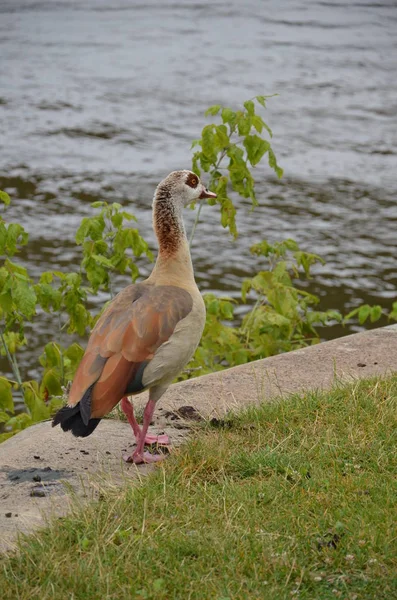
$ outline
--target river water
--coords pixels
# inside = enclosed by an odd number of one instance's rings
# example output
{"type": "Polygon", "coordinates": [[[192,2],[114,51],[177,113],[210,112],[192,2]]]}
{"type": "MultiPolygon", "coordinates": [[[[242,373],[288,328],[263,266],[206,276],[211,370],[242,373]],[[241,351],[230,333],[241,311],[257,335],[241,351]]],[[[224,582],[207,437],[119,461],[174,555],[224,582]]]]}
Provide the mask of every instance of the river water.
{"type": "MultiPolygon", "coordinates": [[[[321,308],[338,308],[346,312],[364,301],[390,307],[397,294],[396,240],[397,104],[397,5],[395,1],[244,0],[162,1],[106,0],[0,0],[0,188],[8,190],[13,200],[7,219],[20,221],[30,233],[30,245],[23,255],[34,278],[46,269],[72,269],[80,260],[72,238],[81,218],[91,213],[90,203],[99,199],[121,202],[136,214],[141,232],[153,245],[150,206],[156,183],[171,170],[191,167],[190,144],[207,121],[202,114],[209,105],[219,103],[235,106],[254,95],[278,93],[263,115],[274,131],[273,146],[286,175],[279,183],[266,165],[255,169],[260,207],[253,212],[242,203],[238,216],[239,236],[235,243],[221,227],[215,209],[205,206],[192,251],[199,287],[237,297],[242,277],[255,274],[262,262],[249,254],[249,246],[265,237],[273,241],[293,237],[307,250],[321,254],[327,265],[317,268],[308,289],[321,297],[321,308]]],[[[34,375],[38,349],[55,336],[56,325],[45,318],[30,333],[30,347],[22,356],[22,365],[34,375]]],[[[337,326],[321,331],[324,339],[356,331],[355,325],[343,328],[337,326]]],[[[141,272],[145,275],[151,266],[143,262],[141,272]]],[[[188,230],[194,214],[187,212],[188,230]]]]}

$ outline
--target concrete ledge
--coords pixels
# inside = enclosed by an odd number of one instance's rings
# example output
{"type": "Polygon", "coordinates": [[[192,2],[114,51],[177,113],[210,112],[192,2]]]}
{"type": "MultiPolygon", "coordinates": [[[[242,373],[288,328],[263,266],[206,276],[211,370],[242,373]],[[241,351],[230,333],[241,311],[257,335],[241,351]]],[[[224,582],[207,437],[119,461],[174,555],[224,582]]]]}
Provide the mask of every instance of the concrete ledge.
{"type": "MultiPolygon", "coordinates": [[[[121,480],[149,472],[149,467],[125,466],[120,458],[123,450],[132,451],[132,437],[129,425],[119,421],[103,420],[93,435],[85,439],[76,439],[45,422],[27,429],[0,445],[0,550],[12,548],[18,531],[28,532],[43,525],[47,516],[65,514],[72,503],[95,497],[98,490],[105,485],[120,485],[121,480]]],[[[391,326],[349,336],[300,350],[258,361],[174,385],[168,390],[157,409],[155,429],[167,432],[175,445],[181,443],[190,430],[180,421],[170,420],[168,411],[174,411],[182,406],[192,406],[205,417],[220,416],[231,410],[310,389],[327,389],[340,382],[344,383],[377,375],[390,375],[397,370],[397,325],[391,326]]],[[[148,398],[146,394],[133,399],[135,404],[144,404],[148,398]]]]}
{"type": "MultiPolygon", "coordinates": [[[[161,400],[159,406],[169,409],[175,409],[182,405],[192,405],[205,416],[222,415],[225,411],[268,400],[276,396],[281,396],[312,389],[328,389],[337,382],[348,383],[356,379],[389,374],[397,371],[397,324],[373,330],[351,335],[324,343],[250,363],[181,383],[172,386],[161,400]]],[[[148,399],[142,395],[138,400],[144,402],[148,399]]]]}

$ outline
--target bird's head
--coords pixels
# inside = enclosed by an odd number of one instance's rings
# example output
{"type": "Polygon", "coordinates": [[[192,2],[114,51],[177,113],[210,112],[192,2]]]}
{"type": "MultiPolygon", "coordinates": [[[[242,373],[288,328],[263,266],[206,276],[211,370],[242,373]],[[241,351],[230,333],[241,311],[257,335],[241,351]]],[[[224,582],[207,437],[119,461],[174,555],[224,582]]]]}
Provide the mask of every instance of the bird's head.
{"type": "Polygon", "coordinates": [[[218,196],[207,189],[196,174],[187,170],[173,171],[163,180],[159,184],[156,191],[155,200],[166,197],[174,203],[179,209],[196,201],[208,198],[215,198],[218,196]]]}

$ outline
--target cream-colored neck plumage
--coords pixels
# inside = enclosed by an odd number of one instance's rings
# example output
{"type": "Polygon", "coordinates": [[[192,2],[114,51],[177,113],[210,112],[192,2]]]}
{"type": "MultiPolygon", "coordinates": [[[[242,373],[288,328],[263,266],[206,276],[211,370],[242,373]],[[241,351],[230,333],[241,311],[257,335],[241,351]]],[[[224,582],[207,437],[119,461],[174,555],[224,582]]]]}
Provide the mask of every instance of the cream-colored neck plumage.
{"type": "Polygon", "coordinates": [[[169,194],[169,190],[165,190],[161,194],[161,190],[157,190],[153,205],[153,227],[157,237],[159,245],[159,252],[155,266],[148,280],[164,285],[176,285],[180,287],[190,287],[195,284],[193,268],[188,241],[186,236],[182,214],[182,205],[173,201],[169,194]]]}

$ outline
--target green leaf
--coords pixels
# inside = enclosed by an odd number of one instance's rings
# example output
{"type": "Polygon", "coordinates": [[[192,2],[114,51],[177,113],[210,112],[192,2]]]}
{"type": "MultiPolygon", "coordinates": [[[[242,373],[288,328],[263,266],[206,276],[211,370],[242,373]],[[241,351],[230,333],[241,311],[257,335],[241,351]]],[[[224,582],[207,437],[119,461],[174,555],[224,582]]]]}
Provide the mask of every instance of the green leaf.
{"type": "Polygon", "coordinates": [[[278,95],[276,92],[275,94],[267,95],[259,95],[255,96],[255,97],[259,104],[261,104],[265,109],[266,107],[266,100],[273,97],[278,96],[278,95]]]}
{"type": "Polygon", "coordinates": [[[12,396],[12,387],[10,382],[4,377],[0,377],[0,408],[3,410],[7,410],[13,413],[14,411],[14,404],[12,396]]]}
{"type": "Polygon", "coordinates": [[[252,126],[260,133],[262,132],[264,125],[263,119],[258,115],[254,115],[252,118],[252,126]]]}
{"type": "Polygon", "coordinates": [[[221,108],[221,105],[214,105],[210,107],[204,112],[205,116],[211,115],[214,116],[218,114],[221,108]]]}
{"type": "Polygon", "coordinates": [[[272,130],[271,129],[266,123],[266,122],[262,120],[262,124],[265,129],[266,129],[269,134],[270,138],[274,137],[273,136],[272,130]]]}
{"type": "Polygon", "coordinates": [[[344,322],[346,322],[348,321],[357,315],[359,311],[359,308],[355,308],[344,317],[344,322]]]}
{"type": "Polygon", "coordinates": [[[86,238],[96,241],[101,239],[106,225],[103,217],[101,212],[100,216],[92,217],[84,217],[76,233],[75,238],[77,244],[80,245],[83,243],[86,238]]]}
{"type": "Polygon", "coordinates": [[[120,214],[122,215],[123,219],[127,220],[128,221],[137,221],[137,219],[133,214],[126,211],[122,211],[120,214]]]}
{"type": "Polygon", "coordinates": [[[23,412],[16,415],[9,419],[7,423],[7,427],[11,427],[14,433],[22,430],[26,428],[31,425],[33,421],[30,415],[25,412],[23,412]]]}
{"type": "Polygon", "coordinates": [[[392,310],[389,314],[389,318],[397,321],[397,302],[394,302],[392,306],[392,310]]]}
{"type": "Polygon", "coordinates": [[[112,224],[115,228],[119,228],[122,224],[123,220],[123,216],[121,213],[117,213],[113,215],[112,214],[111,220],[112,224]]]}
{"type": "Polygon", "coordinates": [[[34,285],[34,289],[37,296],[37,300],[41,307],[47,312],[48,312],[52,309],[56,311],[60,309],[62,302],[62,293],[60,289],[56,289],[49,284],[45,283],[34,285]]]}
{"type": "Polygon", "coordinates": [[[7,207],[10,204],[11,200],[9,195],[5,192],[1,190],[0,191],[0,201],[4,203],[7,207]]]}
{"type": "MultiPolygon", "coordinates": [[[[288,238],[282,242],[285,247],[289,250],[294,251],[298,251],[299,247],[296,241],[290,238],[288,238]]],[[[313,254],[310,256],[315,256],[317,260],[323,263],[324,265],[324,261],[318,256],[313,254]]]]}
{"type": "Polygon", "coordinates": [[[313,264],[320,262],[324,265],[324,260],[319,256],[314,254],[301,251],[294,252],[294,257],[296,261],[298,266],[302,266],[305,272],[306,277],[310,279],[310,269],[313,264]]]}
{"type": "Polygon", "coordinates": [[[229,108],[223,108],[221,114],[223,123],[228,123],[233,124],[236,118],[236,113],[229,108]]]}
{"type": "Polygon", "coordinates": [[[57,370],[53,368],[45,372],[40,387],[41,392],[46,394],[50,396],[62,396],[62,387],[60,379],[60,374],[57,370]]]}
{"type": "Polygon", "coordinates": [[[375,305],[371,307],[370,317],[370,321],[373,322],[379,320],[382,315],[382,307],[378,305],[375,305]]]}
{"type": "Polygon", "coordinates": [[[80,287],[81,283],[81,278],[80,274],[76,273],[67,273],[64,277],[64,279],[68,286],[77,288],[80,287]]]}
{"type": "Polygon", "coordinates": [[[202,151],[205,157],[212,163],[216,162],[217,155],[215,147],[215,137],[213,129],[214,127],[213,125],[209,125],[204,127],[202,131],[202,151]]]}
{"type": "Polygon", "coordinates": [[[248,160],[250,161],[253,166],[259,163],[263,156],[270,148],[270,143],[256,135],[247,135],[244,140],[243,144],[247,151],[248,160]]]}
{"type": "Polygon", "coordinates": [[[273,310],[268,310],[265,314],[265,323],[269,325],[280,327],[290,326],[291,321],[290,319],[278,313],[273,310]]]}
{"type": "Polygon", "coordinates": [[[74,326],[76,330],[80,336],[85,336],[85,330],[88,324],[88,314],[84,306],[80,303],[75,305],[73,315],[72,315],[74,326]]]}
{"type": "Polygon", "coordinates": [[[12,311],[13,309],[13,301],[12,299],[11,290],[7,290],[0,294],[0,307],[4,313],[8,313],[12,311]]]}
{"type": "Polygon", "coordinates": [[[22,246],[28,244],[28,234],[20,224],[16,223],[10,223],[7,231],[6,250],[9,255],[13,255],[18,250],[18,244],[22,246]]]}
{"type": "Polygon", "coordinates": [[[244,106],[246,109],[248,113],[248,115],[253,116],[255,113],[255,106],[253,101],[251,100],[244,102],[244,106]]]}
{"type": "Polygon", "coordinates": [[[237,231],[235,218],[236,210],[230,198],[226,197],[221,198],[221,223],[224,228],[228,227],[230,232],[234,236],[232,237],[237,237],[237,231]]]}
{"type": "Polygon", "coordinates": [[[7,270],[9,272],[15,275],[21,275],[24,280],[29,281],[29,277],[28,277],[26,268],[23,267],[15,263],[8,259],[6,259],[5,263],[4,261],[4,266],[7,270]]]}
{"type": "MultiPolygon", "coordinates": [[[[198,164],[201,156],[201,152],[195,152],[192,158],[192,171],[199,176],[201,175],[201,171],[198,164]]],[[[201,141],[200,139],[200,143],[201,145],[201,141]]]]}
{"type": "Polygon", "coordinates": [[[251,289],[252,286],[251,281],[250,279],[245,279],[243,282],[241,290],[241,294],[243,302],[245,303],[247,298],[246,299],[247,295],[251,289]]]}
{"type": "Polygon", "coordinates": [[[7,230],[5,224],[1,220],[1,216],[0,219],[0,254],[3,254],[5,251],[7,239],[7,230]]]}
{"type": "Polygon", "coordinates": [[[197,146],[201,145],[201,139],[196,139],[192,141],[191,148],[192,149],[197,146]]]}
{"type": "Polygon", "coordinates": [[[279,179],[280,178],[281,178],[283,174],[283,169],[278,166],[275,154],[271,148],[269,148],[269,155],[268,153],[269,159],[269,165],[276,173],[279,179]]]}
{"type": "Polygon", "coordinates": [[[359,323],[362,324],[367,320],[371,313],[371,308],[367,303],[366,305],[362,305],[358,310],[358,315],[359,323]]]}
{"type": "Polygon", "coordinates": [[[80,225],[75,235],[76,244],[81,245],[85,239],[88,233],[90,226],[90,219],[86,217],[85,216],[82,220],[80,225]]]}
{"type": "Polygon", "coordinates": [[[41,398],[37,382],[33,381],[22,383],[24,390],[24,396],[25,402],[30,412],[31,417],[34,423],[36,422],[47,419],[49,418],[50,414],[49,410],[42,398],[41,398]]]}
{"type": "Polygon", "coordinates": [[[65,363],[67,362],[67,368],[65,368],[67,378],[72,378],[79,364],[83,357],[84,353],[84,349],[77,343],[74,343],[66,349],[63,355],[65,363]]]}
{"type": "Polygon", "coordinates": [[[215,137],[217,144],[218,147],[222,149],[227,148],[230,143],[230,139],[225,125],[220,125],[215,127],[215,137]]]}
{"type": "Polygon", "coordinates": [[[246,116],[242,113],[240,111],[237,115],[238,133],[242,136],[249,134],[252,125],[252,121],[250,115],[246,116]]]}
{"type": "Polygon", "coordinates": [[[47,284],[52,283],[54,276],[55,273],[50,271],[51,272],[45,272],[41,274],[40,279],[40,283],[47,284]]]}
{"type": "Polygon", "coordinates": [[[113,265],[110,259],[106,258],[105,256],[96,254],[91,254],[92,258],[98,263],[110,269],[113,269],[113,265]]]}
{"type": "Polygon", "coordinates": [[[17,310],[21,312],[25,317],[30,318],[35,314],[35,310],[37,298],[33,288],[28,282],[19,280],[15,280],[12,290],[12,296],[16,306],[17,310]]]}
{"type": "Polygon", "coordinates": [[[338,322],[342,322],[343,320],[342,314],[337,310],[331,309],[325,312],[328,320],[334,320],[338,322]]]}
{"type": "Polygon", "coordinates": [[[58,367],[58,369],[61,365],[61,353],[60,346],[54,342],[50,342],[45,345],[44,352],[39,359],[41,365],[47,368],[58,367]]]}

